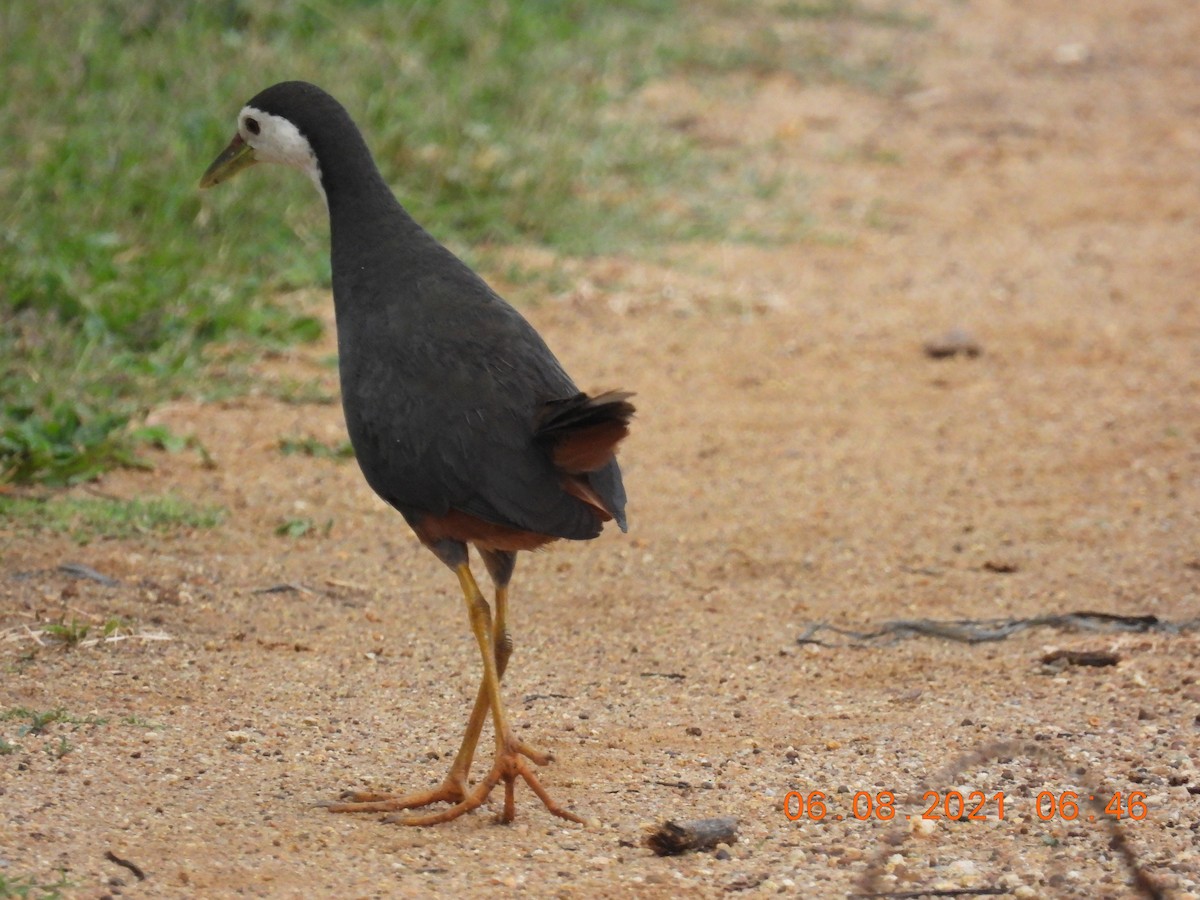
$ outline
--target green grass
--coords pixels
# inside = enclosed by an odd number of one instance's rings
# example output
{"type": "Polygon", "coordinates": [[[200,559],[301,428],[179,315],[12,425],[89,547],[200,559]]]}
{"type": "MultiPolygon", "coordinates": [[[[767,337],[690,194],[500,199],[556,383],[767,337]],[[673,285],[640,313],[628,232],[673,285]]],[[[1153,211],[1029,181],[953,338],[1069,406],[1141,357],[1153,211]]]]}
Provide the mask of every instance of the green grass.
{"type": "Polygon", "coordinates": [[[901,28],[929,28],[933,21],[927,16],[911,13],[905,10],[903,3],[898,2],[869,4],[858,0],[793,0],[778,7],[778,12],[786,18],[803,19],[822,21],[854,21],[870,25],[901,28]]]}
{"type": "Polygon", "coordinates": [[[330,392],[324,382],[319,379],[312,379],[304,381],[292,379],[284,379],[271,383],[266,393],[285,404],[306,406],[317,405],[332,405],[338,402],[338,395],[330,392]]]}
{"type": "MultiPolygon", "coordinates": [[[[16,738],[47,735],[50,726],[57,724],[72,726],[71,730],[77,732],[84,726],[101,727],[108,725],[110,720],[106,717],[94,715],[79,716],[71,713],[63,706],[40,711],[18,705],[0,712],[0,722],[23,722],[17,729],[16,738]]],[[[166,727],[135,715],[128,715],[119,720],[122,725],[146,729],[161,730],[166,727]]],[[[18,745],[4,741],[5,750],[0,750],[0,753],[13,753],[18,745]]]]}
{"type": "Polygon", "coordinates": [[[121,719],[121,724],[144,729],[159,731],[165,730],[165,726],[159,723],[155,723],[140,716],[130,714],[121,719]]]}
{"type": "Polygon", "coordinates": [[[355,455],[353,448],[349,442],[345,440],[332,445],[321,442],[311,436],[303,438],[281,438],[279,444],[280,451],[285,455],[293,455],[298,454],[306,456],[325,459],[344,460],[353,459],[355,455]]]}
{"type": "MultiPolygon", "coordinates": [[[[18,722],[12,742],[0,736],[0,755],[13,755],[23,749],[23,738],[41,738],[40,749],[48,755],[60,759],[77,749],[61,728],[56,728],[51,735],[51,726],[68,726],[71,733],[79,734],[85,726],[92,729],[109,725],[109,718],[94,715],[78,716],[70,713],[63,707],[40,711],[22,707],[12,707],[0,713],[0,722],[18,722]]],[[[121,724],[136,727],[160,729],[164,727],[133,716],[127,716],[121,720],[121,724]]]]}
{"type": "Polygon", "coordinates": [[[21,898],[21,900],[58,900],[63,896],[62,890],[72,886],[71,882],[67,879],[65,870],[60,872],[58,881],[47,883],[40,883],[31,876],[10,876],[0,871],[0,900],[8,900],[8,898],[21,898]]]}
{"type": "Polygon", "coordinates": [[[216,527],[224,520],[225,511],[219,507],[200,505],[172,496],[116,500],[101,498],[79,498],[61,495],[42,499],[0,495],[0,526],[7,525],[69,535],[80,544],[100,538],[124,538],[140,534],[166,532],[183,529],[216,527]]]}
{"type": "Polygon", "coordinates": [[[60,641],[67,647],[72,647],[76,646],[85,639],[90,631],[90,627],[73,619],[69,622],[52,623],[44,626],[43,631],[49,636],[60,641]]]}
{"type": "Polygon", "coordinates": [[[282,521],[275,527],[275,535],[295,539],[307,536],[314,536],[318,535],[326,537],[331,533],[334,523],[332,519],[327,519],[322,526],[310,518],[301,517],[297,518],[290,518],[282,521]]]}
{"type": "MultiPolygon", "coordinates": [[[[287,289],[329,283],[325,213],[311,186],[291,172],[261,168],[203,195],[195,181],[232,134],[234,117],[245,100],[273,81],[299,77],[322,83],[356,115],[386,177],[418,220],[477,264],[500,244],[544,244],[559,253],[642,252],[660,242],[724,238],[738,202],[735,188],[714,195],[712,184],[736,184],[740,156],[701,152],[690,137],[664,123],[624,121],[612,111],[646,80],[710,63],[759,71],[804,69],[876,85],[891,76],[888,56],[841,59],[839,46],[807,34],[794,42],[765,27],[746,41],[728,1],[689,5],[665,0],[517,0],[390,3],[379,0],[238,0],[182,5],[159,0],[0,3],[0,304],[0,480],[57,485],[89,480],[116,466],[141,465],[136,426],[148,409],[172,396],[217,396],[230,390],[206,374],[204,347],[217,340],[251,348],[319,338],[321,322],[274,299],[287,289]],[[728,40],[714,40],[703,26],[711,7],[735,25],[728,40]]],[[[813,0],[775,14],[791,18],[869,20],[872,14],[852,0],[813,0]]],[[[326,399],[322,388],[283,385],[281,393],[303,404],[326,399]]],[[[905,24],[886,11],[875,25],[905,24]]]]}
{"type": "MultiPolygon", "coordinates": [[[[59,641],[66,647],[74,647],[84,641],[91,632],[91,626],[73,619],[68,622],[64,620],[56,623],[51,623],[43,626],[43,633],[59,641]]],[[[108,638],[123,632],[128,633],[130,629],[129,622],[119,617],[111,617],[104,622],[101,631],[102,638],[108,638]]]]}
{"type": "Polygon", "coordinates": [[[7,401],[0,409],[0,477],[21,484],[34,480],[50,485],[66,485],[76,481],[88,481],[110,468],[141,466],[135,450],[137,441],[123,431],[130,420],[130,414],[105,412],[94,408],[86,397],[73,402],[58,395],[48,395],[46,403],[40,405],[30,396],[34,385],[23,384],[18,376],[5,379],[6,386],[17,391],[17,402],[7,401]]]}
{"type": "Polygon", "coordinates": [[[30,723],[18,729],[18,736],[44,734],[51,724],[62,723],[78,727],[83,725],[102,726],[109,722],[106,718],[89,715],[81,717],[70,714],[63,706],[41,712],[35,711],[25,707],[13,707],[0,714],[0,721],[10,721],[28,719],[30,723]]]}
{"type": "Polygon", "coordinates": [[[863,0],[796,0],[775,5],[745,3],[740,0],[712,0],[701,8],[711,17],[703,39],[693,39],[670,48],[669,57],[675,66],[694,73],[748,72],[757,74],[788,73],[804,83],[840,82],[875,93],[898,93],[913,87],[913,78],[905,53],[905,34],[928,30],[934,22],[930,17],[909,12],[903,0],[867,2],[863,0]]]}
{"type": "Polygon", "coordinates": [[[45,748],[47,753],[57,759],[61,759],[70,753],[74,751],[75,747],[65,736],[60,736],[58,743],[45,748]]]}

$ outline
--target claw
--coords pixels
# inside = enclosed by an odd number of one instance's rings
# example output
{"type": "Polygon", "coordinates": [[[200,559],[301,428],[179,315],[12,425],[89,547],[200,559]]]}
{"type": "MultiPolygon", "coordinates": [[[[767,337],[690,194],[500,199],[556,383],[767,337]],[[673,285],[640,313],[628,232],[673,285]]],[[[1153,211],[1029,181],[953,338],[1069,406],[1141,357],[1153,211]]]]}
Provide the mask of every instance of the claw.
{"type": "Polygon", "coordinates": [[[580,824],[587,824],[583,818],[556,803],[540,783],[533,771],[521,756],[527,757],[535,762],[542,758],[549,762],[550,756],[535,750],[520,742],[512,741],[507,751],[498,756],[488,776],[473,789],[465,798],[444,810],[417,816],[394,814],[385,818],[384,822],[414,826],[426,826],[439,824],[450,821],[483,805],[491,792],[502,780],[505,784],[505,797],[504,808],[499,820],[507,824],[515,819],[514,787],[518,778],[524,780],[553,815],[580,824]]]}
{"type": "Polygon", "coordinates": [[[318,804],[333,813],[379,812],[390,812],[421,807],[440,802],[460,804],[466,796],[465,790],[461,784],[447,779],[440,787],[427,791],[403,795],[348,791],[341,793],[342,801],[326,801],[318,804]]]}
{"type": "Polygon", "coordinates": [[[500,679],[511,652],[511,640],[504,625],[507,602],[507,579],[511,572],[511,558],[484,555],[496,586],[496,619],[492,619],[490,607],[483,597],[465,560],[455,566],[465,598],[472,629],[481,653],[484,673],[460,748],[446,778],[438,789],[406,795],[381,794],[348,791],[341,794],[341,801],[317,804],[337,813],[352,812],[384,812],[389,814],[383,821],[407,825],[432,825],[450,821],[483,805],[494,788],[503,780],[505,787],[505,800],[499,821],[507,823],[515,819],[515,786],[518,778],[525,781],[552,814],[569,821],[585,824],[584,819],[558,805],[541,785],[526,759],[539,767],[549,764],[554,756],[535,749],[514,737],[508,725],[500,694],[500,679]],[[467,781],[479,736],[490,709],[492,715],[497,748],[493,766],[484,780],[468,791],[467,781]],[[450,803],[448,809],[419,815],[399,815],[401,811],[427,806],[439,802],[450,803]]]}
{"type": "Polygon", "coordinates": [[[506,749],[499,754],[485,779],[468,792],[460,781],[449,778],[439,787],[432,790],[403,795],[353,791],[342,792],[340,801],[325,801],[314,804],[335,813],[378,812],[388,813],[383,822],[413,826],[428,826],[450,821],[483,805],[495,787],[503,780],[505,787],[505,799],[500,822],[511,823],[515,817],[515,785],[518,779],[524,780],[553,815],[584,825],[585,820],[556,803],[540,783],[526,759],[538,765],[548,764],[553,758],[551,754],[538,751],[521,741],[511,738],[505,742],[506,749]],[[404,815],[403,811],[431,805],[440,802],[451,804],[448,808],[420,815],[404,815]]]}

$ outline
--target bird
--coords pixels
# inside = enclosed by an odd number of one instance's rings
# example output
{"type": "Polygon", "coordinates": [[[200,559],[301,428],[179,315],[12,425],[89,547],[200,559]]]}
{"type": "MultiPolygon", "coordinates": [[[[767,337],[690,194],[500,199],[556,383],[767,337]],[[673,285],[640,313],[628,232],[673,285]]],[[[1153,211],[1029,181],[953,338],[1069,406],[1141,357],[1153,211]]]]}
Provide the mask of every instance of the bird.
{"type": "Polygon", "coordinates": [[[346,791],[336,800],[319,803],[333,812],[384,812],[386,821],[425,826],[447,822],[480,807],[498,784],[504,783],[503,823],[515,819],[514,785],[523,780],[551,814],[582,825],[586,820],[549,796],[530,764],[545,766],[553,757],[515,737],[499,689],[514,646],[507,626],[509,587],[518,554],[557,541],[597,538],[608,521],[627,531],[626,494],[616,454],[636,412],[629,391],[611,390],[590,395],[580,391],[534,327],[476,273],[413,219],[387,185],[360,131],[343,105],[323,89],[303,81],[284,81],[259,92],[239,110],[234,137],[199,179],[201,188],[211,188],[256,163],[282,164],[308,174],[325,201],[330,223],[330,257],[342,403],[348,434],[367,485],[402,516],[421,543],[456,574],[482,662],[482,677],[460,747],[442,783],[433,789],[400,794],[346,791]],[[490,713],[496,749],[487,775],[472,785],[469,775],[481,732],[490,713]],[[494,614],[472,573],[468,547],[473,545],[494,585],[494,614]]]}

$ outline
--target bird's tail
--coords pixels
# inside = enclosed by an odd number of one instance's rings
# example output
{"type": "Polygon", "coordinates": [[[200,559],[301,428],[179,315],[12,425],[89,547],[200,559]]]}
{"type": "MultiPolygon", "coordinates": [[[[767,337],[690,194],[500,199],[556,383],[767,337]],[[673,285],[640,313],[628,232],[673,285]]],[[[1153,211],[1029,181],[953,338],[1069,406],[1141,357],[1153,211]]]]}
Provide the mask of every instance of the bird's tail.
{"type": "Polygon", "coordinates": [[[629,434],[629,423],[636,409],[628,399],[633,394],[620,391],[609,391],[590,397],[582,392],[570,398],[548,402],[544,407],[535,432],[537,440],[547,448],[556,467],[568,474],[582,474],[599,470],[614,458],[617,444],[629,434]]]}
{"type": "Polygon", "coordinates": [[[554,465],[563,475],[563,486],[566,491],[591,506],[604,522],[616,518],[623,531],[626,527],[624,512],[625,496],[615,458],[617,446],[629,433],[629,425],[635,411],[628,392],[610,391],[591,397],[584,393],[547,403],[543,409],[536,430],[536,440],[546,448],[554,465]]]}

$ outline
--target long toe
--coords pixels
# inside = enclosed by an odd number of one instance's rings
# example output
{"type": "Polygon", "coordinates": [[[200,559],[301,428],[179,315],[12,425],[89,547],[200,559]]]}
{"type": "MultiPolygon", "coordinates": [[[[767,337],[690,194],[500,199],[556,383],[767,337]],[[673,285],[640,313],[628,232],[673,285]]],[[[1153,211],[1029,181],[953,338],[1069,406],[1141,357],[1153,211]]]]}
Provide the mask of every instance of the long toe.
{"type": "Polygon", "coordinates": [[[549,812],[558,817],[580,824],[586,824],[585,819],[558,804],[540,783],[533,771],[522,757],[513,752],[510,760],[508,774],[503,776],[506,783],[505,809],[501,821],[510,822],[515,816],[515,804],[513,796],[513,787],[518,777],[524,780],[542,802],[549,812]]]}
{"type": "Polygon", "coordinates": [[[328,801],[317,804],[334,813],[353,813],[396,812],[402,810],[418,808],[437,803],[461,804],[466,797],[466,792],[461,784],[453,781],[446,781],[439,787],[431,790],[406,794],[384,794],[368,792],[345,792],[339,801],[328,801]]]}
{"type": "Polygon", "coordinates": [[[414,826],[435,825],[450,821],[481,806],[486,800],[500,778],[495,766],[488,776],[458,802],[446,809],[421,815],[409,815],[398,813],[385,817],[384,822],[414,826]]]}
{"type": "MultiPolygon", "coordinates": [[[[395,799],[401,795],[390,792],[378,792],[346,790],[339,795],[339,801],[343,802],[354,803],[380,802],[395,799]]],[[[327,801],[319,805],[328,806],[335,801],[327,801]]]]}
{"type": "Polygon", "coordinates": [[[546,766],[555,759],[552,754],[536,750],[520,740],[514,739],[511,744],[512,750],[526,757],[539,766],[546,766]]]}
{"type": "Polygon", "coordinates": [[[385,822],[415,826],[430,826],[450,821],[483,805],[495,787],[503,781],[505,795],[503,809],[498,819],[505,824],[515,819],[515,786],[518,780],[523,780],[553,815],[578,824],[586,824],[585,819],[556,802],[541,784],[528,760],[542,765],[551,759],[550,755],[534,750],[522,742],[510,740],[496,758],[486,778],[446,809],[419,815],[401,814],[403,810],[425,805],[427,803],[406,803],[398,806],[395,800],[376,801],[357,804],[341,804],[348,809],[330,808],[334,811],[382,811],[396,813],[385,818],[385,822]]]}

